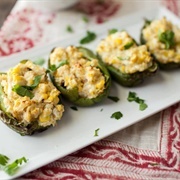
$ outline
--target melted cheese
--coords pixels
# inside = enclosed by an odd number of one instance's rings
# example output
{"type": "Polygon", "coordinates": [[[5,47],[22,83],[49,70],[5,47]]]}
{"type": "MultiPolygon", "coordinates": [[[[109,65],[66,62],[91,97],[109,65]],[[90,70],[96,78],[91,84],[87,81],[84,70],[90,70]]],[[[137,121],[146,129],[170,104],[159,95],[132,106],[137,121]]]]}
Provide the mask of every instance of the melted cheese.
{"type": "Polygon", "coordinates": [[[76,87],[78,88],[79,95],[82,97],[90,98],[94,98],[96,97],[104,91],[105,85],[105,78],[101,72],[99,68],[97,68],[98,63],[97,59],[90,60],[92,61],[86,59],[83,55],[77,48],[73,46],[70,46],[65,49],[63,48],[56,48],[50,56],[50,61],[51,65],[56,65],[57,67],[59,63],[63,60],[67,60],[68,62],[69,63],[62,66],[57,69],[54,74],[55,78],[55,80],[57,83],[66,87],[66,89],[72,89],[76,87]]]}
{"type": "Polygon", "coordinates": [[[58,96],[60,93],[47,78],[45,69],[32,63],[30,60],[25,63],[20,63],[16,66],[8,71],[6,75],[0,75],[0,84],[3,88],[4,92],[3,103],[5,107],[7,112],[11,113],[17,120],[26,124],[27,125],[34,121],[38,121],[39,125],[45,127],[51,125],[55,125],[57,120],[61,119],[64,109],[63,105],[58,104],[59,100],[58,96]],[[34,97],[31,99],[26,96],[22,97],[11,89],[15,86],[13,85],[29,86],[33,84],[34,80],[37,75],[41,75],[41,79],[38,86],[32,91],[34,97]]]}
{"type": "Polygon", "coordinates": [[[111,65],[119,70],[123,73],[132,74],[130,73],[140,72],[144,71],[152,65],[152,59],[149,52],[148,53],[147,48],[145,45],[141,46],[137,46],[134,42],[133,44],[129,49],[125,49],[125,46],[129,43],[133,42],[133,39],[129,36],[127,32],[123,31],[124,32],[119,32],[112,34],[108,35],[105,39],[100,42],[97,48],[98,55],[99,54],[102,58],[102,59],[106,64],[111,65]]]}

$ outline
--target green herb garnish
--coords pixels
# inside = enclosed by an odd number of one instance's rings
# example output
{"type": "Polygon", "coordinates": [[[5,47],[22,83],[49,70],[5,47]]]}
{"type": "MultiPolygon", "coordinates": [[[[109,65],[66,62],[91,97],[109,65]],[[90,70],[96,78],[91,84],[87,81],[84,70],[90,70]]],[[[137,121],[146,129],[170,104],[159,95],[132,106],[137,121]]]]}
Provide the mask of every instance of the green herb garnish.
{"type": "Polygon", "coordinates": [[[140,103],[139,109],[142,111],[146,109],[148,107],[146,103],[145,105],[144,101],[143,103],[140,103]]]}
{"type": "Polygon", "coordinates": [[[40,66],[44,65],[45,61],[45,60],[46,59],[40,58],[35,61],[33,63],[37,65],[41,65],[40,66]]]}
{"type": "Polygon", "coordinates": [[[108,98],[115,102],[118,102],[119,100],[119,98],[114,96],[108,96],[108,98]]]}
{"type": "Polygon", "coordinates": [[[17,94],[23,97],[26,96],[30,98],[31,100],[34,96],[34,95],[31,91],[24,87],[19,85],[15,85],[12,89],[12,91],[16,92],[17,94]]]}
{"type": "Polygon", "coordinates": [[[75,106],[71,106],[70,108],[76,111],[78,111],[78,108],[75,106]]]}
{"type": "Polygon", "coordinates": [[[148,107],[146,103],[145,104],[145,100],[141,99],[138,97],[137,98],[137,94],[134,92],[129,92],[129,94],[127,100],[130,102],[134,101],[139,104],[139,110],[143,111],[144,110],[148,107]]]}
{"type": "Polygon", "coordinates": [[[10,175],[14,175],[19,168],[19,167],[23,162],[26,163],[27,161],[28,160],[24,157],[20,158],[21,159],[16,159],[13,163],[9,164],[8,165],[9,158],[6,156],[2,154],[0,154],[0,168],[6,172],[6,173],[10,175]]]}
{"type": "Polygon", "coordinates": [[[60,67],[66,64],[68,64],[68,61],[66,60],[62,60],[57,67],[55,65],[51,65],[50,68],[52,71],[55,71],[60,67]]]}
{"type": "Polygon", "coordinates": [[[118,120],[123,117],[123,114],[119,111],[115,112],[111,115],[111,118],[116,118],[114,119],[118,120]]]}
{"type": "Polygon", "coordinates": [[[99,128],[95,130],[94,135],[94,136],[98,136],[98,131],[99,133],[100,128],[99,128]]]}
{"type": "Polygon", "coordinates": [[[174,32],[170,30],[168,30],[164,32],[158,34],[158,38],[160,42],[164,43],[166,48],[167,49],[171,48],[175,43],[174,40],[174,32]]]}
{"type": "Polygon", "coordinates": [[[16,159],[13,163],[9,164],[6,166],[5,166],[3,170],[8,174],[10,175],[14,175],[19,168],[19,167],[23,162],[26,163],[27,161],[28,160],[24,157],[23,157],[19,159],[16,159]]]}
{"type": "Polygon", "coordinates": [[[36,88],[39,84],[41,80],[42,75],[37,75],[34,80],[33,84],[30,86],[24,86],[22,87],[29,89],[27,90],[32,90],[36,88]]]}
{"type": "Polygon", "coordinates": [[[51,71],[55,71],[60,67],[66,64],[68,64],[68,61],[66,60],[62,60],[59,64],[58,66],[54,65],[54,64],[49,66],[51,67],[49,68],[51,71]]]}
{"type": "Polygon", "coordinates": [[[102,112],[103,111],[103,107],[100,111],[102,112]]]}
{"type": "Polygon", "coordinates": [[[73,31],[72,27],[69,25],[68,25],[66,29],[68,32],[72,33],[73,31]]]}
{"type": "Polygon", "coordinates": [[[8,162],[9,158],[6,156],[2,154],[0,154],[0,165],[5,166],[8,162]]]}
{"type": "Polygon", "coordinates": [[[96,39],[96,34],[93,32],[87,31],[87,35],[83,38],[80,40],[80,44],[86,44],[91,42],[96,39]]]}
{"type": "Polygon", "coordinates": [[[32,85],[30,86],[22,86],[18,85],[18,84],[13,87],[12,90],[13,91],[17,93],[19,95],[23,97],[25,96],[30,97],[31,100],[34,96],[34,94],[30,91],[34,89],[39,85],[42,75],[37,75],[39,76],[36,76],[32,85]]]}
{"type": "Polygon", "coordinates": [[[108,32],[109,36],[111,34],[113,34],[119,31],[116,29],[112,29],[108,30],[108,32]]]}
{"type": "Polygon", "coordinates": [[[82,19],[85,23],[88,23],[89,21],[89,19],[85,16],[83,16],[82,19]]]}
{"type": "Polygon", "coordinates": [[[134,41],[130,42],[124,45],[124,48],[125,50],[128,49],[133,46],[134,42],[132,42],[134,41]]]}

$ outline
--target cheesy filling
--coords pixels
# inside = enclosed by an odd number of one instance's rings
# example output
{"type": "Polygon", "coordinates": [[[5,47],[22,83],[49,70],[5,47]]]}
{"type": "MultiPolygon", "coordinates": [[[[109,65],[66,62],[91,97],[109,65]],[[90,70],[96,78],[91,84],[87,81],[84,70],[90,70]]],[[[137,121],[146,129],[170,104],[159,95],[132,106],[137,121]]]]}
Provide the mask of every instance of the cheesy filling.
{"type": "Polygon", "coordinates": [[[151,24],[144,29],[143,29],[142,33],[147,45],[149,50],[153,53],[159,62],[164,63],[169,63],[171,62],[180,63],[180,30],[177,26],[173,24],[164,17],[163,18],[159,20],[155,20],[150,23],[151,24]],[[174,42],[175,42],[174,46],[168,49],[167,50],[165,44],[159,41],[159,34],[167,31],[172,31],[174,34],[174,42]]]}
{"type": "Polygon", "coordinates": [[[53,65],[58,66],[61,61],[66,60],[68,63],[58,68],[54,73],[55,81],[59,84],[63,86],[67,89],[72,89],[77,87],[78,89],[79,94],[81,97],[90,98],[95,98],[103,92],[105,88],[105,78],[101,72],[99,68],[97,68],[98,64],[98,60],[96,59],[92,59],[91,61],[85,58],[81,52],[77,48],[73,46],[70,46],[65,49],[63,48],[56,48],[50,56],[50,64],[53,65]]]}
{"type": "Polygon", "coordinates": [[[47,78],[45,69],[32,63],[30,60],[25,63],[20,63],[16,66],[8,71],[7,74],[0,74],[0,84],[3,89],[3,105],[8,113],[12,114],[12,116],[16,118],[19,122],[23,122],[26,126],[34,121],[38,121],[38,125],[45,127],[51,125],[55,125],[57,120],[61,119],[64,109],[63,105],[58,104],[59,100],[58,96],[60,93],[47,78]],[[15,85],[26,86],[31,86],[33,83],[36,76],[41,75],[40,81],[36,88],[32,90],[33,96],[32,100],[31,97],[18,95],[17,93],[12,90],[15,85]]]}
{"type": "Polygon", "coordinates": [[[127,32],[123,31],[121,32],[117,32],[113,34],[108,35],[107,37],[100,42],[97,48],[97,53],[101,56],[103,61],[107,64],[112,66],[119,70],[123,73],[131,74],[137,72],[141,72],[147,69],[151,66],[152,66],[152,59],[149,52],[148,53],[147,48],[145,45],[139,46],[137,46],[133,39],[129,36],[127,32]],[[129,44],[131,44],[131,46],[127,48],[124,48],[129,44]]]}

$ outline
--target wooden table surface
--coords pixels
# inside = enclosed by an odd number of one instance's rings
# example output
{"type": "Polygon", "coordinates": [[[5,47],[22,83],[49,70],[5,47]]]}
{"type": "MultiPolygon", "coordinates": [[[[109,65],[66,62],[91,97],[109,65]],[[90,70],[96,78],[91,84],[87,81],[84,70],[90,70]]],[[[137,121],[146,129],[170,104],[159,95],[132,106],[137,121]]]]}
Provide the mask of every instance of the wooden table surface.
{"type": "Polygon", "coordinates": [[[1,27],[4,21],[10,12],[16,1],[17,0],[0,0],[0,27],[1,27]]]}

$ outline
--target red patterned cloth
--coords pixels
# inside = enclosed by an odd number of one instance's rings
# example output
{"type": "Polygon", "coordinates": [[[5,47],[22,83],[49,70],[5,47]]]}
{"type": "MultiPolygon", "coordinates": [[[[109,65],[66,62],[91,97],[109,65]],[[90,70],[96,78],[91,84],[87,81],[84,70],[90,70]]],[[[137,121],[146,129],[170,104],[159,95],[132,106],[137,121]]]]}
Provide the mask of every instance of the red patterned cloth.
{"type": "MultiPolygon", "coordinates": [[[[94,144],[40,168],[21,177],[23,179],[36,179],[40,180],[51,179],[57,179],[92,180],[97,179],[110,180],[123,180],[176,179],[180,179],[180,103],[179,103],[149,118],[130,127],[94,144]]],[[[66,16],[67,20],[70,16],[72,22],[78,22],[73,27],[74,32],[78,33],[97,23],[102,23],[114,17],[118,17],[125,12],[132,12],[132,6],[135,12],[145,6],[163,4],[176,14],[180,16],[180,3],[176,0],[149,1],[136,1],[131,2],[131,7],[127,6],[128,1],[105,0],[105,3],[101,3],[96,0],[89,0],[85,1],[81,0],[76,6],[65,11],[61,11],[53,12],[45,10],[40,10],[36,7],[32,6],[27,6],[23,1],[19,1],[5,22],[0,31],[0,56],[6,56],[40,45],[72,36],[65,29],[69,22],[62,19],[66,16]],[[90,23],[83,23],[79,18],[82,14],[79,10],[89,18],[90,23]],[[136,8],[132,5],[136,2],[136,8]]]]}

